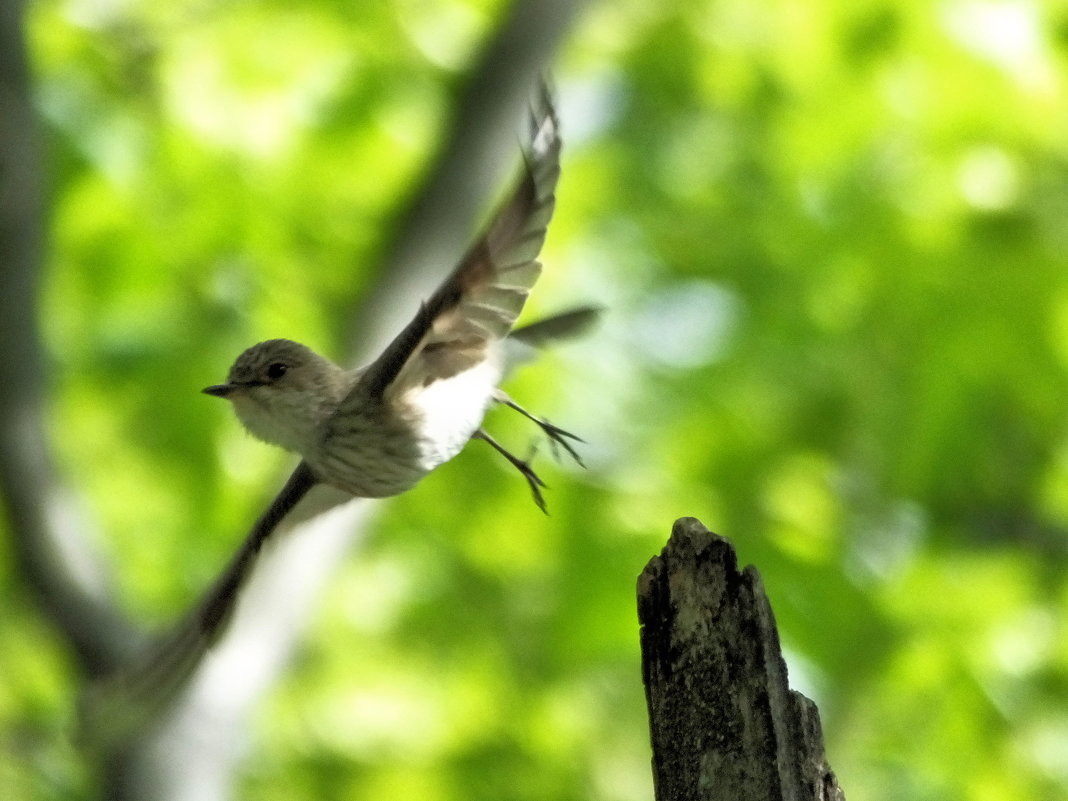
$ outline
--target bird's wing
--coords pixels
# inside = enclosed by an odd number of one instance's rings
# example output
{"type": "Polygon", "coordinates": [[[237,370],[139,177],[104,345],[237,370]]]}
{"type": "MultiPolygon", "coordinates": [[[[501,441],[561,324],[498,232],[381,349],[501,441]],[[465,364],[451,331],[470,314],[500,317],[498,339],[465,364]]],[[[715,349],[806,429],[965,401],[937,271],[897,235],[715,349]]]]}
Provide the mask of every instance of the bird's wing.
{"type": "Polygon", "coordinates": [[[486,231],[405,328],[366,370],[340,406],[337,414],[343,415],[348,404],[363,404],[367,397],[380,398],[391,385],[408,386],[427,384],[461,373],[485,358],[487,345],[508,335],[542,269],[538,258],[555,205],[555,189],[560,173],[558,120],[547,89],[543,87],[531,112],[531,141],[525,155],[525,171],[517,187],[499,210],[486,231]]]}
{"type": "Polygon", "coordinates": [[[265,542],[294,507],[318,481],[303,460],[269,507],[256,523],[227,567],[201,600],[170,630],[132,659],[118,667],[116,671],[92,682],[79,700],[78,741],[84,747],[106,755],[121,751],[164,713],[186,687],[209,649],[222,635],[235,610],[242,590],[265,542]]]}

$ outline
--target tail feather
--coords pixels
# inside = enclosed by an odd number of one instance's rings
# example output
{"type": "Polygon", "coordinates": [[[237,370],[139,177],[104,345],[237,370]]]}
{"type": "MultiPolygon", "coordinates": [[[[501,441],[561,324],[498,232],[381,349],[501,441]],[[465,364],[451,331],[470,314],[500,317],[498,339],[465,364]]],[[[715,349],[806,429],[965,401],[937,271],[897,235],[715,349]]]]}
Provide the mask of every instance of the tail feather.
{"type": "Polygon", "coordinates": [[[554,340],[575,338],[582,335],[596,323],[603,311],[602,307],[590,306],[582,306],[574,309],[517,329],[511,332],[509,339],[534,347],[542,347],[554,340]]]}
{"type": "Polygon", "coordinates": [[[595,324],[603,311],[601,307],[583,306],[553,316],[517,329],[513,330],[505,341],[505,358],[506,372],[531,361],[536,356],[537,350],[557,341],[579,337],[595,324]]]}

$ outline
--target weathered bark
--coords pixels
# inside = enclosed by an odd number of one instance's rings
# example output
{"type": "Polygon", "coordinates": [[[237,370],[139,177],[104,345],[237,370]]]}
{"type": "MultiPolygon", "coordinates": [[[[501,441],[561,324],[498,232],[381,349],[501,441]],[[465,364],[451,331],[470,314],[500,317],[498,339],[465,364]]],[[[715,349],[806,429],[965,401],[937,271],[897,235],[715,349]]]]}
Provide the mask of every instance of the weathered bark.
{"type": "Polygon", "coordinates": [[[739,572],[733,547],[692,518],[680,518],[663,552],[651,560],[637,582],[643,665],[652,740],[655,795],[657,801],[845,801],[825,757],[819,715],[815,703],[790,688],[773,614],[757,571],[751,565],[739,572]]]}

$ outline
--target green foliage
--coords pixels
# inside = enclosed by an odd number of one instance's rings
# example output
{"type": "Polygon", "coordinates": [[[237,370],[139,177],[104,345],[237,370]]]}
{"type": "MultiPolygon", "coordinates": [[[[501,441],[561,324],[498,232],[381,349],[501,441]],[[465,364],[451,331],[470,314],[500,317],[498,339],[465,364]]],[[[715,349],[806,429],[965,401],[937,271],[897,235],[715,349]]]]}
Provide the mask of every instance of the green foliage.
{"type": "MultiPolygon", "coordinates": [[[[1067,16],[1053,3],[656,2],[623,0],[594,7],[570,40],[556,72],[568,140],[559,203],[530,317],[589,298],[610,308],[602,329],[519,373],[509,388],[524,404],[584,435],[588,472],[541,459],[552,517],[538,514],[518,476],[478,443],[381,513],[371,542],[345,564],[294,667],[259,719],[241,793],[247,798],[476,799],[637,801],[651,797],[633,582],[681,514],[698,516],[760,569],[775,609],[795,683],[821,705],[831,761],[849,797],[876,799],[1047,799],[1068,794],[1068,539],[1068,151],[1063,132],[1067,16]]],[[[222,405],[196,391],[219,380],[235,354],[258,339],[289,335],[335,356],[397,208],[430,154],[453,86],[500,14],[500,3],[173,2],[133,4],[43,0],[33,6],[30,35],[52,179],[51,260],[40,318],[53,362],[53,436],[65,470],[87,499],[131,614],[164,622],[199,593],[279,482],[284,457],[245,438],[222,405]]],[[[91,797],[64,735],[76,682],[66,652],[33,612],[5,549],[0,555],[0,783],[8,799],[91,797]]],[[[531,431],[502,410],[489,427],[521,448],[531,431]]]]}

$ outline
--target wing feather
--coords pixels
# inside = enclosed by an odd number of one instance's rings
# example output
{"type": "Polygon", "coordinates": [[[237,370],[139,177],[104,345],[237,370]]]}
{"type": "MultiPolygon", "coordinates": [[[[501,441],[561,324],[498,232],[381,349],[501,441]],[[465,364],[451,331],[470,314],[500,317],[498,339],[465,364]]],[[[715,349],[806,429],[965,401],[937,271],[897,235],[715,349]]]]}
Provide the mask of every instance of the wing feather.
{"type": "Polygon", "coordinates": [[[486,231],[403,330],[367,369],[338,409],[340,416],[350,403],[363,403],[368,396],[381,398],[390,386],[414,386],[444,379],[470,368],[484,358],[489,343],[507,336],[524,305],[528,293],[540,275],[541,265],[537,260],[555,205],[555,189],[560,173],[559,161],[560,145],[558,121],[547,87],[543,86],[531,111],[530,145],[525,155],[525,169],[519,184],[497,213],[486,231]]]}

